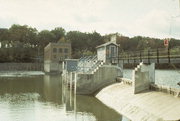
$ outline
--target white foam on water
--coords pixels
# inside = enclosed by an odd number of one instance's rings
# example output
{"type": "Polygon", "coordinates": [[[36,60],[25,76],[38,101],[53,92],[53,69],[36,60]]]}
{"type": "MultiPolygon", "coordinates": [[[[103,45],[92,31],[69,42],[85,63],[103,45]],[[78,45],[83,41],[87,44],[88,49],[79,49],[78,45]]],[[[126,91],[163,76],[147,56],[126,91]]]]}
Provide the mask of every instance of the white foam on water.
{"type": "Polygon", "coordinates": [[[37,101],[40,97],[41,96],[37,93],[23,93],[11,94],[7,93],[3,95],[0,95],[0,101],[3,102],[17,102],[32,101],[37,101]]]}
{"type": "Polygon", "coordinates": [[[13,72],[9,71],[8,72],[6,71],[4,72],[0,72],[0,77],[20,77],[29,76],[33,76],[44,75],[45,73],[41,71],[14,71],[16,72],[12,71],[13,72]]]}

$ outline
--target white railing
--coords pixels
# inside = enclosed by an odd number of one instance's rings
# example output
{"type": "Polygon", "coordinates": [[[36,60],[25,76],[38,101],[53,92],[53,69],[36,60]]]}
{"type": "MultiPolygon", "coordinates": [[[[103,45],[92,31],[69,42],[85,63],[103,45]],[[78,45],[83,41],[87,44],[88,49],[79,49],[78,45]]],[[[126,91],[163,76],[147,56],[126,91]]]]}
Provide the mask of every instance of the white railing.
{"type": "Polygon", "coordinates": [[[101,62],[103,61],[98,61],[97,59],[97,55],[95,56],[87,56],[79,59],[77,70],[78,72],[83,73],[94,73],[94,71],[96,71],[99,66],[104,64],[101,62]]]}

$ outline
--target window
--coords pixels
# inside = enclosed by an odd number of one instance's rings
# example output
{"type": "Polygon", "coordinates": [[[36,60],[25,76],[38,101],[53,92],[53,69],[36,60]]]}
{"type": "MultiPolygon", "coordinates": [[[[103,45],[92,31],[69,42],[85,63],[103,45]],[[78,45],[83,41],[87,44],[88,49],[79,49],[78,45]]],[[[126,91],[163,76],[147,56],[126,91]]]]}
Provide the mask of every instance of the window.
{"type": "Polygon", "coordinates": [[[57,48],[53,48],[53,52],[56,53],[57,52],[57,48]]]}
{"type": "Polygon", "coordinates": [[[59,48],[59,53],[62,53],[62,48],[59,48]]]}
{"type": "Polygon", "coordinates": [[[64,50],[64,53],[68,53],[68,49],[66,47],[64,50]]]}
{"type": "Polygon", "coordinates": [[[56,55],[54,55],[54,59],[56,59],[56,55]]]}

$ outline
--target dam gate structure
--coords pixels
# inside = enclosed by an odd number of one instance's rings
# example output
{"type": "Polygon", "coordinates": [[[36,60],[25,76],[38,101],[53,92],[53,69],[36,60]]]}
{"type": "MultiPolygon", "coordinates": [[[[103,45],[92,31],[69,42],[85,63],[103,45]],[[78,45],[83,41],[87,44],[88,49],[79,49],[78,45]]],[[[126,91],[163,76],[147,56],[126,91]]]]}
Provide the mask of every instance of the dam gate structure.
{"type": "Polygon", "coordinates": [[[118,46],[114,40],[115,37],[113,36],[110,42],[108,42],[97,47],[96,46],[97,51],[97,55],[92,56],[88,56],[82,57],[79,59],[66,59],[63,63],[63,71],[62,76],[64,80],[66,80],[67,83],[75,85],[74,86],[77,94],[85,94],[90,95],[95,93],[99,90],[108,85],[116,82],[116,78],[119,77],[123,77],[123,64],[118,62],[114,62],[110,59],[113,57],[116,58],[118,55],[118,46]]]}

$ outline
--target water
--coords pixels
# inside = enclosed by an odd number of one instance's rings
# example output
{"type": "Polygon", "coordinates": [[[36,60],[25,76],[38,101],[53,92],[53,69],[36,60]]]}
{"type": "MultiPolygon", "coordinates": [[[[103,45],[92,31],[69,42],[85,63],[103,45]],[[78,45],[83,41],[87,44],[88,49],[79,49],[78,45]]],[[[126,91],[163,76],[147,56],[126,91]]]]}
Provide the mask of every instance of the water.
{"type": "MultiPolygon", "coordinates": [[[[160,70],[156,69],[155,72],[155,83],[159,85],[170,86],[168,87],[176,88],[180,88],[180,86],[176,84],[179,82],[180,82],[180,70],[160,70]]],[[[131,79],[132,77],[132,69],[124,69],[124,78],[128,78],[131,79]]]]}
{"type": "Polygon", "coordinates": [[[120,121],[124,121],[128,119],[126,119],[116,112],[103,104],[97,99],[93,97],[89,96],[83,96],[81,95],[73,96],[73,93],[70,93],[67,89],[62,83],[60,76],[53,76],[43,75],[41,72],[40,75],[35,75],[34,73],[30,72],[25,73],[25,75],[19,72],[13,73],[6,73],[2,72],[4,73],[0,73],[0,121],[120,121]]]}
{"type": "MultiPolygon", "coordinates": [[[[74,96],[73,93],[70,93],[65,86],[63,86],[60,76],[51,76],[45,75],[41,72],[13,72],[9,73],[3,71],[0,75],[0,121],[130,121],[123,116],[122,116],[112,109],[108,107],[103,104],[97,99],[93,97],[89,96],[84,96],[80,95],[74,96]]],[[[167,85],[178,88],[180,87],[176,85],[180,80],[180,72],[173,70],[156,70],[156,84],[167,85]]],[[[132,70],[128,69],[124,69],[124,77],[128,78],[132,78],[132,70]]]]}

